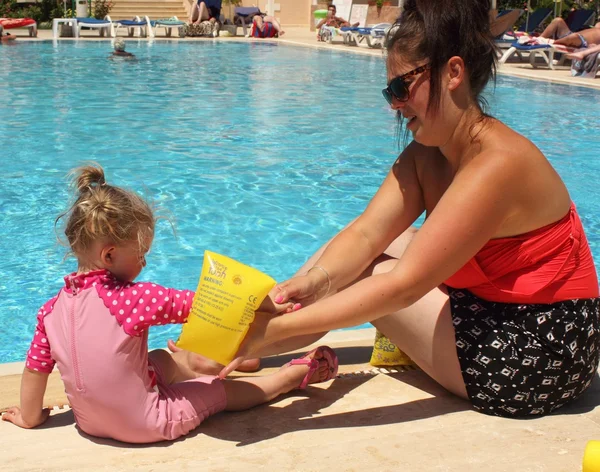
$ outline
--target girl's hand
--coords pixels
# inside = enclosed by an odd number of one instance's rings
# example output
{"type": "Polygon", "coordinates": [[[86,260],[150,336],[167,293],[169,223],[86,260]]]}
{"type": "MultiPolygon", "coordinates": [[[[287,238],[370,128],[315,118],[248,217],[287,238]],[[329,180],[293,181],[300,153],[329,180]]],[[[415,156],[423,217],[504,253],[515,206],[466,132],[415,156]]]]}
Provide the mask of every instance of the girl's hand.
{"type": "Polygon", "coordinates": [[[2,420],[10,422],[20,427],[25,429],[29,429],[34,428],[44,423],[48,418],[50,413],[50,409],[46,408],[42,410],[39,417],[39,421],[34,424],[30,424],[25,421],[22,416],[20,407],[11,407],[6,411],[2,417],[2,420]]]}
{"type": "Polygon", "coordinates": [[[230,362],[227,366],[223,368],[219,374],[219,378],[223,379],[240,366],[244,360],[256,357],[260,350],[272,342],[266,339],[267,329],[271,320],[279,315],[260,312],[256,312],[254,321],[250,324],[249,329],[236,354],[236,358],[230,362]]]}

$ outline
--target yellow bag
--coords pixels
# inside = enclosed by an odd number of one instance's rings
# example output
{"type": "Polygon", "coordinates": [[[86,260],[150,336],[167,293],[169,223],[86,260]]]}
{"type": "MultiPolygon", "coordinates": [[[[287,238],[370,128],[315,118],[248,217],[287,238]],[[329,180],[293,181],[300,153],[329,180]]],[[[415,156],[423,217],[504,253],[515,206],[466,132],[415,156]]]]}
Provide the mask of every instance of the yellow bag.
{"type": "Polygon", "coordinates": [[[414,365],[414,361],[402,351],[386,337],[382,333],[377,330],[376,333],[370,364],[374,366],[384,366],[407,365],[414,365]]]}
{"type": "Polygon", "coordinates": [[[249,325],[254,319],[255,312],[277,281],[257,270],[225,256],[205,250],[202,270],[198,287],[194,297],[190,315],[187,322],[183,325],[181,334],[176,344],[181,348],[201,354],[225,365],[233,359],[248,330],[249,325]]]}

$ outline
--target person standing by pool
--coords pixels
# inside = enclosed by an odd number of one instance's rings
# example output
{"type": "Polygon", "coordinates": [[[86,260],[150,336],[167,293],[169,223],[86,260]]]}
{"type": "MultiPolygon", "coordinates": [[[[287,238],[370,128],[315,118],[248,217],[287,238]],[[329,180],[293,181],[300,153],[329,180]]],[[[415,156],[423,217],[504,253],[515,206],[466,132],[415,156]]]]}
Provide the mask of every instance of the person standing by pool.
{"type": "Polygon", "coordinates": [[[42,406],[49,374],[57,364],[78,426],[90,435],[134,443],[144,443],[175,439],[190,432],[208,417],[224,410],[239,411],[267,402],[294,389],[334,378],[337,372],[337,357],[330,348],[322,345],[301,358],[292,361],[272,375],[230,380],[194,373],[187,364],[185,356],[160,350],[148,351],[148,331],[151,326],[185,322],[191,310],[194,293],[188,290],[178,290],[147,282],[134,282],[146,264],[145,257],[153,241],[156,220],[150,205],[135,193],[106,183],[103,168],[98,165],[89,165],[74,170],[75,199],[70,209],[57,218],[67,217],[65,232],[70,248],[78,263],[78,271],[65,277],[65,286],[39,310],[34,337],[27,355],[21,385],[21,406],[10,408],[1,418],[24,428],[33,428],[45,422],[50,412],[42,406]]]}
{"type": "Polygon", "coordinates": [[[511,417],[546,414],[574,400],[588,388],[598,368],[600,348],[600,303],[596,270],[579,216],[564,183],[543,154],[531,141],[484,112],[481,95],[488,81],[495,76],[496,50],[490,31],[488,0],[431,1],[406,0],[402,16],[390,31],[387,49],[387,85],[382,94],[414,139],[397,158],[384,182],[363,213],[320,250],[291,279],[276,286],[271,295],[275,303],[300,302],[303,308],[282,316],[258,315],[238,353],[239,357],[220,373],[225,376],[244,358],[286,352],[314,342],[326,331],[370,322],[418,364],[430,376],[453,394],[469,400],[475,409],[488,414],[511,417]],[[410,227],[424,211],[427,217],[419,230],[410,227]]]}

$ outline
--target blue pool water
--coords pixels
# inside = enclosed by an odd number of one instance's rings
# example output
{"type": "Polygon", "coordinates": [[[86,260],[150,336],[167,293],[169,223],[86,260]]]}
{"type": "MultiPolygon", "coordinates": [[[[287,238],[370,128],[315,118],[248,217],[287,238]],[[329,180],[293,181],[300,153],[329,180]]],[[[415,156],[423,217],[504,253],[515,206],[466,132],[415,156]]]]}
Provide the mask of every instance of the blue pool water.
{"type": "MultiPolygon", "coordinates": [[[[174,287],[196,289],[204,248],[223,253],[256,267],[281,280],[291,276],[306,258],[364,208],[398,154],[394,117],[379,92],[385,81],[383,58],[262,43],[176,42],[128,42],[128,49],[140,59],[134,62],[108,60],[109,43],[22,43],[0,48],[0,232],[0,362],[23,360],[31,336],[38,307],[59,290],[63,275],[75,269],[74,259],[63,260],[64,250],[55,242],[53,220],[65,208],[68,198],[64,173],[86,160],[96,160],[105,167],[109,182],[141,190],[170,215],[176,234],[167,222],[160,223],[153,248],[141,278],[174,287]]],[[[547,155],[566,182],[581,213],[596,260],[600,262],[600,200],[596,197],[600,150],[600,91],[501,77],[494,94],[488,96],[492,113],[533,140],[547,155]]],[[[163,347],[168,337],[177,337],[180,327],[172,326],[151,330],[150,347],[163,347]]]]}

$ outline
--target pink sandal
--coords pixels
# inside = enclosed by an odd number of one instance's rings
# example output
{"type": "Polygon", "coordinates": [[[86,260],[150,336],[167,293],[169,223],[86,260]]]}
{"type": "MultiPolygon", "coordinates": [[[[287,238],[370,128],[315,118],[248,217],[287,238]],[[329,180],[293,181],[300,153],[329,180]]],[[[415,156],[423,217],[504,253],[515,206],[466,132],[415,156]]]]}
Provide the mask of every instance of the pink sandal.
{"type": "Polygon", "coordinates": [[[329,367],[327,377],[320,382],[324,382],[330,380],[337,376],[338,368],[338,358],[334,351],[329,346],[319,346],[306,354],[304,357],[298,359],[294,359],[285,365],[287,366],[292,365],[309,365],[309,372],[306,374],[298,388],[301,389],[305,389],[312,375],[319,367],[319,359],[310,358],[306,357],[321,349],[323,355],[322,359],[326,361],[329,367]]]}

